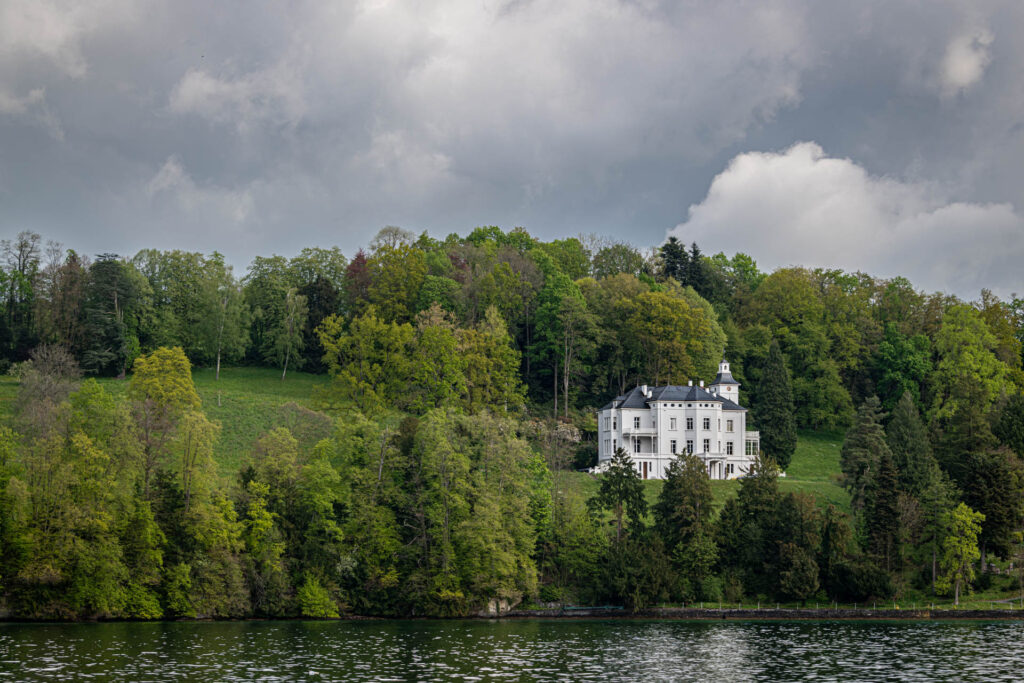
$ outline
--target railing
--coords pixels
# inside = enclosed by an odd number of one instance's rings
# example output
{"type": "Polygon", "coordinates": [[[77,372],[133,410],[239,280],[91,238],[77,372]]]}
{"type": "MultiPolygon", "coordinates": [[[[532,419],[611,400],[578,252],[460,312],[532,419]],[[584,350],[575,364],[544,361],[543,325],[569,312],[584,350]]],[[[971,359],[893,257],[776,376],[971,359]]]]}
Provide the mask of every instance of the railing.
{"type": "Polygon", "coordinates": [[[657,435],[657,429],[654,427],[643,427],[637,428],[630,426],[624,426],[622,431],[623,435],[649,436],[653,436],[657,435]]]}
{"type": "Polygon", "coordinates": [[[747,430],[745,433],[745,439],[748,441],[760,441],[760,435],[759,431],[753,430],[747,430]]]}

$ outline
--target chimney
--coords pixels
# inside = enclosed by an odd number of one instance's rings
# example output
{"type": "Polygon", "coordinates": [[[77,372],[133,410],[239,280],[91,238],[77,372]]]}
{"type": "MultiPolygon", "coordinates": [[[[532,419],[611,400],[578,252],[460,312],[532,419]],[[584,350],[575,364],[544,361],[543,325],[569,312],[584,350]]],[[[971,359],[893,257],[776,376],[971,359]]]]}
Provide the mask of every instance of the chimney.
{"type": "Polygon", "coordinates": [[[703,388],[704,386],[704,381],[702,380],[700,380],[700,387],[703,388]]]}
{"type": "Polygon", "coordinates": [[[693,384],[692,380],[688,380],[688,386],[692,387],[693,385],[693,384]]]}
{"type": "Polygon", "coordinates": [[[644,396],[648,396],[648,385],[642,385],[641,389],[644,396]]]}

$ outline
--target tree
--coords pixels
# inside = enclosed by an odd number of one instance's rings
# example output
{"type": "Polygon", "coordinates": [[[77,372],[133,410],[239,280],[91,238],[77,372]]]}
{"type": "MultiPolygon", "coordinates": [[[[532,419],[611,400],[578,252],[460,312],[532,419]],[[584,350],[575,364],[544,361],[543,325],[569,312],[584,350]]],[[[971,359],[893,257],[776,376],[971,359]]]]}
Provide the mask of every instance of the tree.
{"type": "Polygon", "coordinates": [[[1024,458],[1024,393],[1016,393],[1011,396],[1003,407],[993,428],[993,432],[1000,442],[1010,448],[1020,457],[1024,458]]]}
{"type": "Polygon", "coordinates": [[[982,407],[985,411],[1000,394],[1013,386],[1008,377],[1009,368],[996,356],[997,341],[981,316],[975,309],[966,305],[954,305],[949,308],[943,318],[942,326],[935,338],[935,349],[939,358],[933,374],[934,398],[931,409],[932,418],[944,419],[952,415],[964,401],[963,387],[969,385],[978,389],[981,394],[982,407]]]}
{"type": "Polygon", "coordinates": [[[797,439],[793,400],[789,373],[778,342],[773,340],[758,386],[758,408],[756,419],[760,427],[761,437],[761,449],[776,461],[779,467],[784,469],[788,466],[796,447],[797,439]]]}
{"type": "Polygon", "coordinates": [[[933,454],[928,434],[911,393],[906,391],[895,406],[889,423],[886,429],[886,440],[893,457],[893,462],[897,473],[899,489],[915,496],[920,495],[931,479],[933,469],[937,468],[937,462],[933,454]]]}
{"type": "Polygon", "coordinates": [[[123,377],[140,351],[139,334],[139,320],[147,307],[148,283],[131,265],[124,263],[114,254],[103,254],[90,266],[83,313],[83,348],[81,361],[83,369],[94,374],[116,374],[123,377]]]}
{"type": "Polygon", "coordinates": [[[697,374],[697,361],[711,333],[711,323],[705,310],[694,307],[685,300],[664,292],[647,292],[639,295],[628,304],[632,308],[626,324],[638,349],[645,375],[656,385],[666,382],[671,383],[682,383],[697,374]]]}
{"type": "Polygon", "coordinates": [[[901,564],[899,496],[897,475],[891,455],[883,450],[879,458],[877,474],[871,480],[870,503],[866,511],[866,522],[869,552],[879,561],[879,566],[890,572],[898,570],[901,564]]]}
{"type": "Polygon", "coordinates": [[[588,502],[588,506],[595,511],[610,510],[614,516],[616,533],[615,538],[617,544],[621,543],[624,526],[623,519],[628,518],[631,530],[636,530],[642,527],[642,519],[648,509],[642,483],[629,455],[620,447],[614,454],[606,471],[602,476],[599,491],[588,502]]]}
{"type": "Polygon", "coordinates": [[[683,454],[670,463],[665,480],[653,510],[655,521],[655,530],[661,537],[670,553],[678,547],[689,543],[692,537],[708,524],[711,518],[713,496],[707,470],[700,458],[691,454],[683,454]]]}
{"type": "Polygon", "coordinates": [[[645,263],[643,256],[629,244],[619,242],[600,249],[593,258],[592,268],[594,277],[599,279],[620,273],[624,273],[636,276],[643,270],[645,263]]]}
{"type": "Polygon", "coordinates": [[[232,273],[231,267],[225,264],[222,256],[216,252],[204,262],[204,276],[201,293],[203,313],[199,321],[199,334],[207,361],[215,360],[215,379],[219,380],[222,357],[232,361],[241,358],[249,341],[248,312],[242,292],[232,273]]]}
{"type": "Polygon", "coordinates": [[[681,284],[689,283],[688,271],[690,262],[685,246],[674,236],[670,236],[665,243],[659,249],[662,265],[662,270],[664,277],[674,279],[681,284]]]}
{"type": "Polygon", "coordinates": [[[920,334],[909,337],[902,335],[896,323],[888,323],[885,328],[885,337],[879,346],[876,363],[879,373],[878,388],[884,410],[893,410],[903,395],[907,393],[918,406],[922,406],[921,387],[926,381],[932,370],[931,353],[931,344],[928,337],[920,334]]]}
{"type": "Polygon", "coordinates": [[[840,453],[840,463],[843,474],[843,486],[851,493],[851,505],[855,512],[863,510],[870,501],[872,488],[883,458],[892,458],[881,423],[882,414],[878,397],[870,397],[862,405],[853,424],[846,434],[840,453]]]}
{"type": "Polygon", "coordinates": [[[951,513],[950,532],[943,542],[943,553],[941,562],[942,574],[938,577],[937,588],[943,591],[953,590],[955,605],[959,605],[961,590],[968,591],[975,576],[974,564],[980,557],[978,546],[978,536],[981,531],[981,524],[985,518],[983,514],[974,511],[962,502],[951,513]]]}
{"type": "Polygon", "coordinates": [[[414,329],[407,323],[387,322],[377,318],[375,308],[370,307],[365,314],[353,319],[346,331],[343,319],[338,316],[329,316],[318,329],[318,336],[325,351],[324,360],[333,379],[327,394],[321,394],[321,398],[333,403],[335,399],[352,400],[363,412],[372,412],[394,404],[408,386],[411,352],[414,336],[414,329]]]}
{"type": "Polygon", "coordinates": [[[287,290],[282,318],[279,327],[273,332],[273,342],[275,354],[278,362],[282,364],[282,380],[285,379],[290,358],[294,356],[296,365],[301,367],[304,358],[300,355],[305,340],[303,334],[308,313],[306,297],[297,293],[297,289],[293,287],[287,290]]]}
{"type": "Polygon", "coordinates": [[[149,497],[152,475],[166,457],[171,440],[183,413],[199,410],[200,400],[191,377],[191,365],[180,346],[170,349],[163,347],[137,359],[127,394],[133,401],[133,415],[138,428],[141,449],[144,496],[149,497]]]}

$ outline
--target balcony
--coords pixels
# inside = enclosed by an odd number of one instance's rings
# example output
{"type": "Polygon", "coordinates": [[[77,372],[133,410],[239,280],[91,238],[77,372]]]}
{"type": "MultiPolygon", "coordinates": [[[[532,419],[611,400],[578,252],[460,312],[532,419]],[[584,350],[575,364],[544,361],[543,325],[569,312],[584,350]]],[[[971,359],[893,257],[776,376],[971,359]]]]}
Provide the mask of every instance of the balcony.
{"type": "Polygon", "coordinates": [[[625,436],[657,436],[657,428],[653,427],[642,427],[638,428],[631,426],[624,426],[621,433],[625,436]]]}
{"type": "Polygon", "coordinates": [[[760,434],[759,431],[753,430],[747,430],[745,433],[745,441],[755,441],[759,442],[760,438],[760,434]]]}

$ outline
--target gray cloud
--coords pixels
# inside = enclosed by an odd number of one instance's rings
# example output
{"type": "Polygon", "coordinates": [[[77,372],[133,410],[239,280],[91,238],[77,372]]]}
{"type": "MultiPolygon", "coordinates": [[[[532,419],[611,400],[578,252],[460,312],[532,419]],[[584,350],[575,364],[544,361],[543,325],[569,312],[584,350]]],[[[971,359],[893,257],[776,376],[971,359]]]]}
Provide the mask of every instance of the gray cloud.
{"type": "MultiPolygon", "coordinates": [[[[752,150],[781,150],[808,139],[874,178],[893,178],[907,188],[941,187],[943,202],[1020,212],[1024,99],[1018,76],[1024,58],[1014,36],[1024,25],[1018,2],[906,2],[817,3],[801,0],[676,3],[575,0],[504,3],[228,3],[0,0],[0,225],[7,234],[28,227],[87,251],[131,251],[146,246],[221,250],[240,266],[257,253],[292,253],[309,244],[336,244],[351,252],[385,223],[442,234],[483,224],[522,225],[544,238],[592,231],[651,245],[686,218],[730,160],[752,150]]],[[[855,264],[879,273],[879,263],[855,264]]],[[[734,246],[759,256],[749,244],[734,246]]]]}

